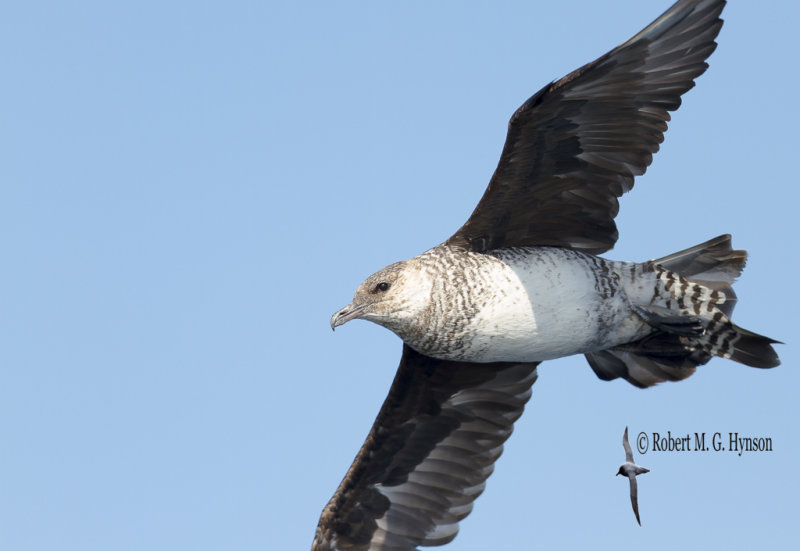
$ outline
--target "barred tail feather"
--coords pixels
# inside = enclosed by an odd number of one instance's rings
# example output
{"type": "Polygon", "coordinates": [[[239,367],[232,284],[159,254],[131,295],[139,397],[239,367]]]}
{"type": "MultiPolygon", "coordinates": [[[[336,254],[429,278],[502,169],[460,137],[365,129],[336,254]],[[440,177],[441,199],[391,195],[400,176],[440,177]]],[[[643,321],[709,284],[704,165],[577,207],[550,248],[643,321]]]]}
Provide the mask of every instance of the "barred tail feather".
{"type": "Polygon", "coordinates": [[[689,279],[694,283],[721,293],[726,297],[725,304],[718,307],[728,316],[732,314],[737,298],[732,286],[735,280],[742,272],[746,264],[747,254],[746,250],[733,250],[730,234],[724,234],[696,246],[650,261],[651,263],[689,279]]]}
{"type": "MultiPolygon", "coordinates": [[[[652,279],[652,294],[647,294],[649,302],[634,304],[634,309],[653,329],[652,333],[637,341],[586,355],[588,362],[599,378],[609,380],[620,377],[639,387],[648,387],[660,382],[682,380],[693,374],[697,366],[705,364],[714,356],[724,357],[752,367],[767,368],[778,366],[780,362],[772,344],[779,342],[738,327],[730,319],[736,300],[732,285],[744,267],[746,260],[746,251],[732,249],[729,235],[723,235],[699,245],[637,266],[634,270],[642,270],[642,276],[652,279]]],[[[642,297],[634,291],[631,298],[642,297]]]]}

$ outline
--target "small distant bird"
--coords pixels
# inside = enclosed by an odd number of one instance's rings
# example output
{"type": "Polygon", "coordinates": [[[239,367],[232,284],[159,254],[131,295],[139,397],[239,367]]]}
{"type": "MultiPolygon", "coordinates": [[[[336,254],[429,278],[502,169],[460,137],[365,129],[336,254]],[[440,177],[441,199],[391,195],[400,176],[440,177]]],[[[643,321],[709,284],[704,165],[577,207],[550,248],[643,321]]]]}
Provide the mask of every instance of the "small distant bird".
{"type": "MultiPolygon", "coordinates": [[[[617,239],[618,198],[632,189],[635,177],[644,173],[663,139],[670,116],[706,68],[719,31],[724,0],[680,0],[626,43],[538,91],[513,114],[497,169],[471,216],[447,241],[416,257],[389,265],[366,279],[357,289],[351,302],[331,316],[332,329],[358,318],[385,326],[404,341],[398,372],[372,428],[349,470],[320,516],[312,551],[407,551],[449,543],[457,534],[460,522],[470,513],[530,396],[540,362],[577,354],[584,354],[591,368],[603,380],[623,378],[639,388],[687,378],[715,356],[763,369],[780,364],[771,339],[741,328],[730,319],[737,298],[731,286],[745,265],[746,251],[732,249],[729,234],[646,263],[612,261],[595,255],[611,250],[617,239]]],[[[711,192],[697,192],[714,169],[712,163],[699,175],[686,175],[696,191],[689,193],[681,180],[668,193],[688,193],[682,212],[651,211],[653,221],[637,238],[643,244],[651,231],[669,232],[674,225],[691,226],[693,217],[724,208],[711,192]]],[[[532,61],[559,49],[552,46],[548,52],[531,50],[520,53],[519,71],[528,71],[532,61]]],[[[387,198],[406,192],[402,187],[386,190],[387,198]]],[[[320,449],[315,460],[325,461],[331,450],[320,449]]],[[[419,223],[413,210],[406,215],[407,224],[419,223]]],[[[355,209],[341,214],[345,219],[360,216],[355,209]]],[[[629,474],[635,511],[635,479],[629,474]]]]}
{"type": "Polygon", "coordinates": [[[629,479],[630,491],[630,496],[633,510],[637,521],[641,527],[640,515],[638,508],[638,488],[636,476],[650,472],[650,470],[635,464],[633,461],[633,454],[628,437],[628,428],[626,425],[622,441],[626,456],[626,460],[624,464],[620,466],[617,475],[621,474],[625,476],[629,479]]]}

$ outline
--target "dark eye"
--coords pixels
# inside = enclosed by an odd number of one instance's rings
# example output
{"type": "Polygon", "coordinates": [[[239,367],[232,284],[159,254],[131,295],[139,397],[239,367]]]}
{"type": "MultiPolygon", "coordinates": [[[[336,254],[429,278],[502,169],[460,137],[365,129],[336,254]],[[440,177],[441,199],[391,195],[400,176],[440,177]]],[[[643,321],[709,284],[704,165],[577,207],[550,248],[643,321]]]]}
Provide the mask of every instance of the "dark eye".
{"type": "Polygon", "coordinates": [[[390,285],[389,283],[385,282],[381,282],[376,285],[375,289],[376,291],[385,292],[389,289],[390,285]]]}

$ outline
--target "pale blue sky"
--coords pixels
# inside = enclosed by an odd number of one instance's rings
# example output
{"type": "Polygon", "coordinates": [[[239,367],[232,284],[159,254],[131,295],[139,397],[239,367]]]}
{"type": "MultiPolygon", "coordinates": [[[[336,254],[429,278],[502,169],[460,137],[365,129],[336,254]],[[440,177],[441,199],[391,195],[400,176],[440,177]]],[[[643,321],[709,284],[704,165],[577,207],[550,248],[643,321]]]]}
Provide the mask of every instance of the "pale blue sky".
{"type": "MultiPolygon", "coordinates": [[[[446,239],[470,214],[497,163],[510,113],[539,88],[627,39],[667,8],[670,0],[565,0],[556,2],[16,2],[0,9],[3,84],[0,90],[0,257],[0,549],[19,551],[308,549],[319,513],[354,457],[388,389],[399,359],[400,341],[386,330],[358,321],[332,334],[328,321],[364,277],[391,262],[412,256],[446,239]]],[[[740,325],[789,343],[778,348],[784,365],[766,372],[715,359],[687,381],[644,391],[596,378],[582,357],[544,363],[530,403],[476,506],[449,550],[578,548],[592,549],[702,547],[743,549],[800,537],[796,522],[799,481],[797,310],[797,26],[800,5],[791,1],[758,2],[733,0],[722,14],[726,21],[709,70],[688,93],[649,172],[621,202],[620,241],[608,258],[637,261],[666,254],[728,231],[752,255],[737,289],[740,299],[734,318],[740,325]],[[653,471],[640,479],[641,529],[632,516],[626,482],[613,476],[624,457],[619,440],[626,423],[632,432],[736,432],[773,438],[773,453],[648,453],[639,460],[653,471]]]]}

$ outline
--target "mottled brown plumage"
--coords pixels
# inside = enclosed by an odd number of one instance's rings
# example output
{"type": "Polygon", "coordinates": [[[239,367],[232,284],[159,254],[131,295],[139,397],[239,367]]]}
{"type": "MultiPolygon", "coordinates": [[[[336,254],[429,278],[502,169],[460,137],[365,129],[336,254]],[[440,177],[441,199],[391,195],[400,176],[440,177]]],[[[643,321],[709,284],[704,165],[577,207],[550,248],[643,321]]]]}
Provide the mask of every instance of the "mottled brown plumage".
{"type": "Polygon", "coordinates": [[[332,316],[332,328],[356,318],[377,322],[404,338],[402,361],[388,396],[362,448],[322,514],[312,546],[312,551],[410,551],[419,546],[442,545],[456,536],[459,521],[468,515],[530,394],[539,361],[571,354],[584,354],[601,379],[623,378],[639,387],[686,378],[715,354],[757,367],[771,367],[780,363],[768,339],[735,326],[729,319],[735,299],[731,286],[744,264],[745,252],[733,250],[727,235],[660,259],[639,264],[608,261],[592,255],[609,250],[618,238],[615,223],[619,197],[632,188],[635,176],[644,173],[663,139],[670,113],[707,67],[705,60],[715,50],[724,0],[680,0],[649,26],[616,49],[537,92],[512,115],[501,159],[485,193],[467,222],[445,243],[417,257],[390,266],[369,277],[356,291],[353,302],[332,316]]]}

